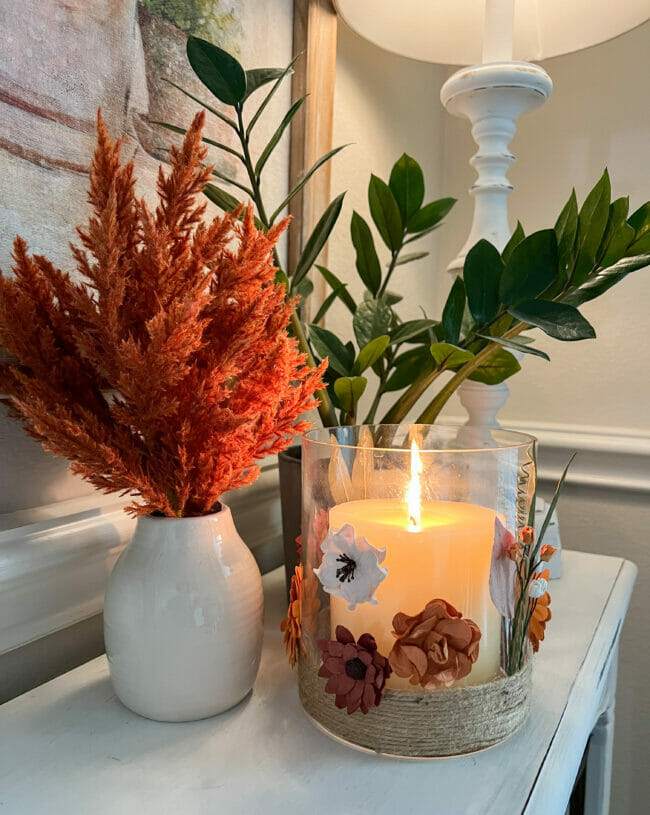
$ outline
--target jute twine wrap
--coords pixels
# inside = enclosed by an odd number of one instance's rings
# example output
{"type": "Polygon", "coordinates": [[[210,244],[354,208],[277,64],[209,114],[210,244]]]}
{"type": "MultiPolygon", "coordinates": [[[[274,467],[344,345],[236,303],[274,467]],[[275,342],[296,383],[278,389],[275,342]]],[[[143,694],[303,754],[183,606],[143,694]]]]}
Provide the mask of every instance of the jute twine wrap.
{"type": "Polygon", "coordinates": [[[531,658],[519,673],[490,683],[462,688],[423,692],[386,690],[380,706],[373,708],[365,715],[358,711],[350,715],[334,706],[334,695],[324,692],[326,680],[317,675],[318,667],[308,657],[302,656],[299,663],[299,692],[303,708],[318,723],[335,736],[365,748],[389,755],[413,757],[442,757],[474,752],[498,743],[514,733],[526,720],[529,710],[532,664],[531,658]]]}

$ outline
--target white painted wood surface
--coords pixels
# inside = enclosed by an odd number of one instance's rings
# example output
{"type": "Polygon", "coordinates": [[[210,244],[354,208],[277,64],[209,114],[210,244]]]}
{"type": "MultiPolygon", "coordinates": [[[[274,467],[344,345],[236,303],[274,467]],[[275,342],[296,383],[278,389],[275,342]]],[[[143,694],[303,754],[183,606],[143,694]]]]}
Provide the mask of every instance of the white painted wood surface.
{"type": "Polygon", "coordinates": [[[138,718],[120,705],[110,686],[105,659],[100,658],[0,707],[0,810],[17,815],[36,813],[112,813],[140,815],[176,813],[305,813],[323,815],[358,813],[444,813],[448,815],[559,815],[564,812],[588,736],[605,708],[611,711],[611,686],[618,639],[637,570],[627,560],[565,551],[563,580],[553,582],[552,621],[535,665],[533,713],[525,726],[506,743],[473,757],[432,761],[401,761],[370,756],[342,747],[315,729],[300,710],[294,677],[287,664],[278,627],[284,606],[282,573],[279,569],[264,578],[267,602],[265,646],[260,673],[252,695],[229,713],[194,724],[162,724],[138,718]]]}

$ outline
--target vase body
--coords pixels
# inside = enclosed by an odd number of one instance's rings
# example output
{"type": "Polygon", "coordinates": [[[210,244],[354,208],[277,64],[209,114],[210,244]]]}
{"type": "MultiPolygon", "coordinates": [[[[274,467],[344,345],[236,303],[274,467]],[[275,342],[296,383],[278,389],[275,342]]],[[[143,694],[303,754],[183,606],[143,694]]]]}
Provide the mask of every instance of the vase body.
{"type": "Polygon", "coordinates": [[[201,517],[180,519],[140,517],[132,541],[120,557],[109,580],[104,607],[105,642],[113,688],[124,705],[140,715],[160,721],[191,721],[215,715],[237,704],[251,690],[257,674],[262,646],[263,600],[261,577],[255,559],[236,531],[229,508],[222,504],[220,512],[201,517]]]}

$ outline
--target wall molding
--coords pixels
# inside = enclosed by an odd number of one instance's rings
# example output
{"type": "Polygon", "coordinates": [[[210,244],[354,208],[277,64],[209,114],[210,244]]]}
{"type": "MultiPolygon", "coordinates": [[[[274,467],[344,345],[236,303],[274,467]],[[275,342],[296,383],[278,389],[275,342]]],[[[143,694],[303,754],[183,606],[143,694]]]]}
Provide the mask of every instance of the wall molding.
{"type": "MultiPolygon", "coordinates": [[[[504,421],[504,428],[529,433],[539,440],[538,474],[541,480],[557,480],[573,452],[578,452],[567,477],[567,483],[603,489],[650,493],[650,433],[634,429],[616,429],[594,426],[518,421],[504,421]]],[[[443,420],[445,424],[464,423],[465,418],[456,417],[443,420]]]]}
{"type": "MultiPolygon", "coordinates": [[[[110,571],[132,535],[135,523],[123,510],[125,501],[116,501],[115,496],[91,495],[29,510],[0,515],[0,655],[101,613],[106,585],[110,571]]],[[[265,571],[281,563],[281,523],[277,468],[276,461],[265,468],[254,487],[226,495],[225,499],[231,508],[239,531],[265,571]]]]}

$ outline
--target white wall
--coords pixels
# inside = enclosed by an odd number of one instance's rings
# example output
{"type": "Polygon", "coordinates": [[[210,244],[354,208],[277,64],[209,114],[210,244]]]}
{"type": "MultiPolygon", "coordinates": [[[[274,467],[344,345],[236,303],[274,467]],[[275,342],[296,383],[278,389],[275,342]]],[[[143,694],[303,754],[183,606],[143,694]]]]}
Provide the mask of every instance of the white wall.
{"type": "MultiPolygon", "coordinates": [[[[583,450],[584,483],[569,486],[560,510],[563,541],[567,547],[627,557],[639,565],[639,579],[622,636],[612,806],[615,815],[639,815],[646,812],[650,786],[646,770],[650,711],[646,678],[650,670],[648,635],[650,564],[647,547],[650,519],[647,466],[650,437],[650,361],[646,350],[650,344],[650,269],[639,272],[582,310],[596,328],[598,340],[565,344],[546,339],[539,343],[552,357],[551,363],[527,357],[523,371],[508,382],[513,395],[500,415],[503,424],[536,430],[551,440],[558,433],[583,450]]],[[[467,122],[448,117],[439,104],[439,88],[450,71],[394,57],[366,43],[341,25],[338,45],[334,132],[336,141],[356,141],[334,164],[333,192],[349,188],[347,210],[330,248],[330,266],[347,281],[356,280],[348,230],[350,203],[366,214],[366,187],[370,169],[386,178],[392,162],[405,150],[422,162],[430,198],[452,195],[460,200],[444,225],[428,243],[433,257],[405,268],[396,284],[410,302],[403,310],[404,317],[415,317],[420,303],[438,317],[451,282],[444,269],[462,245],[469,230],[472,208],[467,192],[475,176],[467,162],[475,150],[467,122]]],[[[615,40],[579,54],[553,59],[544,64],[556,87],[545,107],[523,118],[511,149],[518,159],[509,175],[516,188],[511,198],[511,222],[519,218],[528,232],[551,226],[574,185],[580,201],[608,165],[615,196],[630,194],[632,210],[650,197],[650,23],[615,40]]],[[[327,325],[338,331],[347,324],[345,314],[337,310],[327,325]]],[[[460,416],[463,410],[454,398],[446,414],[460,416]]],[[[542,471],[557,467],[545,464],[542,448],[542,471]]],[[[550,481],[543,480],[543,493],[550,489],[550,481]]]]}
{"type": "MultiPolygon", "coordinates": [[[[510,149],[517,159],[509,174],[515,188],[510,201],[511,224],[519,219],[527,232],[552,226],[574,185],[580,202],[605,168],[609,168],[614,196],[630,195],[631,212],[650,197],[650,52],[650,23],[631,32],[581,53],[555,58],[542,64],[555,82],[551,97],[541,109],[523,116],[510,149]]],[[[583,312],[596,328],[597,340],[563,344],[546,338],[538,344],[551,355],[551,365],[540,358],[526,358],[524,371],[508,382],[512,396],[499,417],[503,421],[527,418],[532,422],[552,422],[624,428],[649,432],[650,362],[642,350],[650,345],[650,320],[646,317],[650,300],[650,268],[626,280],[602,298],[584,306],[583,312]]],[[[442,186],[446,193],[458,198],[453,220],[440,233],[440,268],[453,258],[469,231],[472,207],[466,192],[475,176],[466,160],[476,151],[466,121],[446,115],[442,186]]],[[[446,280],[438,295],[443,298],[449,288],[446,280]]]]}
{"type": "MultiPolygon", "coordinates": [[[[381,51],[356,35],[341,22],[337,55],[333,139],[335,145],[351,143],[332,163],[332,195],[347,190],[343,211],[330,244],[328,265],[335,274],[350,282],[350,290],[357,299],[363,290],[354,268],[355,256],[350,237],[349,226],[351,213],[354,208],[370,222],[366,190],[372,172],[387,181],[392,165],[405,151],[422,165],[426,182],[425,201],[443,197],[441,148],[444,112],[438,101],[439,89],[446,75],[443,68],[412,61],[381,51]]],[[[422,317],[418,305],[434,308],[435,267],[431,257],[396,270],[389,287],[404,294],[405,302],[399,306],[404,318],[422,317]]],[[[348,311],[333,308],[327,323],[332,330],[352,334],[348,311]]],[[[414,245],[416,250],[436,252],[436,232],[414,245]]],[[[376,246],[382,263],[388,258],[387,251],[376,235],[376,246]]]]}

